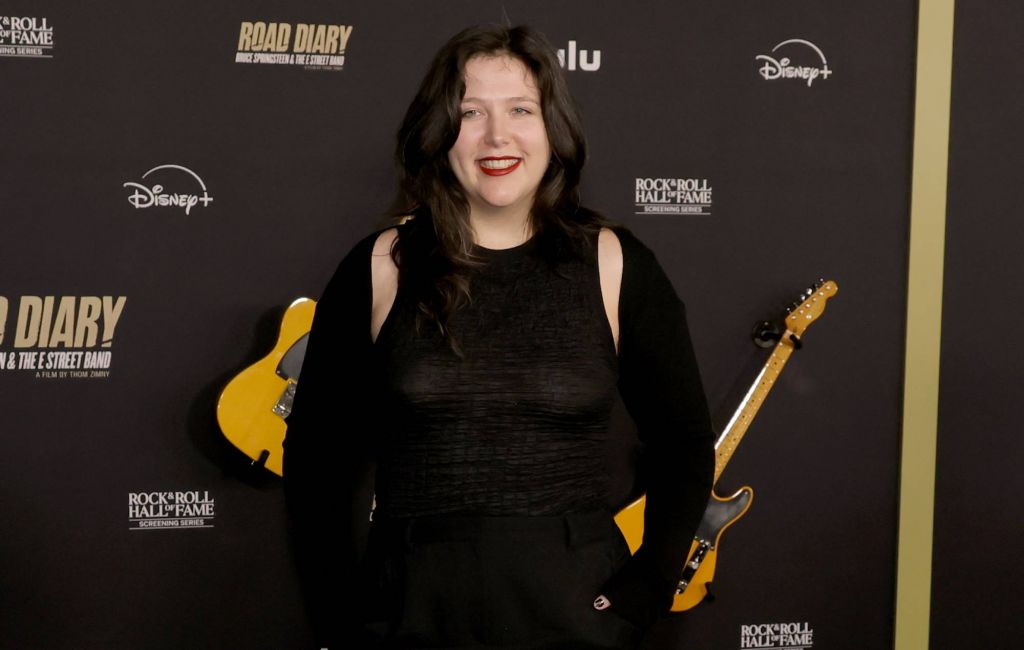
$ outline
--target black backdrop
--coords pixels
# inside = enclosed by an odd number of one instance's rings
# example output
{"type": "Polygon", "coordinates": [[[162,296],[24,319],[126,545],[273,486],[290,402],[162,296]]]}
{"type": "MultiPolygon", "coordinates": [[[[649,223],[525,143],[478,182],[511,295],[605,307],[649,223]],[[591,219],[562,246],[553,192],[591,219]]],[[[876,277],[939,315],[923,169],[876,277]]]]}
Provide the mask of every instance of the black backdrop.
{"type": "Polygon", "coordinates": [[[721,494],[748,483],[758,492],[752,512],[727,533],[719,558],[715,603],[658,626],[647,647],[732,649],[751,645],[759,626],[797,625],[817,648],[883,648],[891,645],[915,28],[913,3],[792,1],[781,3],[316,2],[106,3],[102,6],[43,1],[6,3],[0,21],[2,251],[0,268],[3,435],[0,439],[0,508],[7,529],[0,542],[0,646],[24,648],[299,648],[310,642],[288,553],[279,480],[251,472],[217,431],[213,405],[227,380],[270,350],[283,307],[300,295],[317,296],[341,255],[380,221],[392,198],[392,135],[429,57],[448,36],[469,23],[508,20],[536,25],[566,54],[572,88],[583,108],[591,151],[584,191],[587,203],[629,226],[655,250],[689,308],[694,339],[711,402],[726,407],[731,388],[749,381],[761,355],[748,340],[753,322],[775,314],[813,279],[834,278],[841,289],[785,373],[720,484],[721,494]],[[351,27],[344,56],[318,68],[296,63],[237,62],[242,24],[260,22],[351,27]],[[200,527],[147,529],[128,506],[150,498],[205,503],[200,527]],[[666,198],[668,212],[645,213],[636,196],[637,179],[680,179],[711,190],[699,206],[666,198]],[[93,369],[26,368],[31,356],[73,350],[111,353],[93,369]],[[125,299],[116,327],[81,306],[103,297],[125,299]],[[54,297],[47,345],[31,340],[31,325],[48,295],[54,297]],[[144,206],[153,187],[206,204],[144,206]],[[820,74],[814,78],[773,78],[772,64],[759,56],[820,74]]]}
{"type": "Polygon", "coordinates": [[[1024,380],[1024,358],[1016,332],[1024,318],[1024,265],[1021,260],[1024,237],[1019,179],[1024,163],[1024,133],[1020,117],[1024,112],[1024,91],[1020,83],[1006,83],[1008,78],[1019,79],[1024,69],[1017,52],[1020,30],[1024,28],[1024,8],[1018,3],[1003,2],[986,4],[958,3],[955,24],[941,370],[930,647],[940,650],[968,647],[1014,647],[1024,603],[1024,563],[1018,550],[1024,526],[1024,507],[1016,496],[1024,492],[1024,474],[1019,470],[1024,448],[1017,409],[1024,380]]]}

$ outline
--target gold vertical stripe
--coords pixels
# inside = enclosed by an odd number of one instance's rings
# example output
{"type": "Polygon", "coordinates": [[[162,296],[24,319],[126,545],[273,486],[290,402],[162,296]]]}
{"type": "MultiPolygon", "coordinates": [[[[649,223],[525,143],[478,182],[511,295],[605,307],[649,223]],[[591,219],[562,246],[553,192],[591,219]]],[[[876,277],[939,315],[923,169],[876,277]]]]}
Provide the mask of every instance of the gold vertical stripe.
{"type": "Polygon", "coordinates": [[[902,440],[894,648],[898,650],[927,650],[929,641],[934,498],[946,201],[954,12],[955,0],[920,0],[919,7],[910,238],[902,440]]]}

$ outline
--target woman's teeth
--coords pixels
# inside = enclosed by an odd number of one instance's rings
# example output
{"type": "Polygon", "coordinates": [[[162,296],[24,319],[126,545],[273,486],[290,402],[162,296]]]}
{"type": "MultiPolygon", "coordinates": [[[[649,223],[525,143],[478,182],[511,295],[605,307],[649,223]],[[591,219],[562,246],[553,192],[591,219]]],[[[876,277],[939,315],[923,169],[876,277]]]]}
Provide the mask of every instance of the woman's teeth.
{"type": "Polygon", "coordinates": [[[481,166],[488,169],[505,169],[510,167],[519,162],[519,158],[511,158],[509,159],[489,159],[480,161],[481,166]]]}

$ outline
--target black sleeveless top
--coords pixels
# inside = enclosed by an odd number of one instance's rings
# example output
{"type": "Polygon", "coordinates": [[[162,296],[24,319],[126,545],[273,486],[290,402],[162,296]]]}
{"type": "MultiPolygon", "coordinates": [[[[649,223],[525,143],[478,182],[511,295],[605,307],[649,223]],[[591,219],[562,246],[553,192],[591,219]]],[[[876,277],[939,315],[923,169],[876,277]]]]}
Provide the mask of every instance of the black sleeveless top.
{"type": "Polygon", "coordinates": [[[374,346],[374,365],[378,370],[387,425],[378,440],[376,496],[378,512],[385,516],[404,517],[448,513],[471,515],[553,515],[606,507],[608,475],[604,459],[609,419],[618,381],[618,361],[602,298],[594,241],[592,259],[567,261],[552,267],[537,255],[537,237],[506,250],[473,249],[486,264],[470,274],[471,303],[458,310],[449,324],[464,354],[460,359],[434,327],[415,328],[416,297],[401,287],[374,346]]]}
{"type": "Polygon", "coordinates": [[[428,325],[418,336],[412,321],[416,308],[402,287],[376,341],[371,338],[373,250],[380,232],[364,238],[344,257],[318,302],[284,445],[284,483],[297,557],[302,558],[307,594],[317,606],[315,614],[335,646],[347,639],[346,612],[356,612],[345,600],[358,572],[359,527],[370,511],[370,491],[365,482],[376,461],[378,509],[393,516],[439,513],[528,515],[605,507],[606,484],[602,444],[615,385],[643,443],[645,499],[643,545],[600,590],[625,617],[654,620],[668,606],[711,488],[714,470],[714,437],[686,322],[685,308],[652,251],[625,228],[613,228],[622,248],[623,269],[618,310],[620,340],[616,358],[602,302],[596,261],[564,263],[551,270],[534,256],[536,242],[504,251],[477,250],[489,263],[472,278],[473,303],[456,317],[453,326],[466,355],[460,360],[428,325]]]}

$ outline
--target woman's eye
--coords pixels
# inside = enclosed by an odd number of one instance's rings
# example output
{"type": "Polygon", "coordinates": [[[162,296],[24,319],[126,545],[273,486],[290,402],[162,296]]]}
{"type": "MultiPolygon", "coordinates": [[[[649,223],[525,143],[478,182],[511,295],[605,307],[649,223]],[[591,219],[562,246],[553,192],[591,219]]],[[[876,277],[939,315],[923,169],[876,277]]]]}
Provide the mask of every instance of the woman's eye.
{"type": "Polygon", "coordinates": [[[520,115],[527,115],[531,113],[531,111],[524,107],[516,107],[512,109],[513,114],[520,115]]]}
{"type": "Polygon", "coordinates": [[[475,117],[480,114],[480,111],[476,109],[467,109],[463,111],[462,116],[464,118],[470,118],[475,117]]]}

